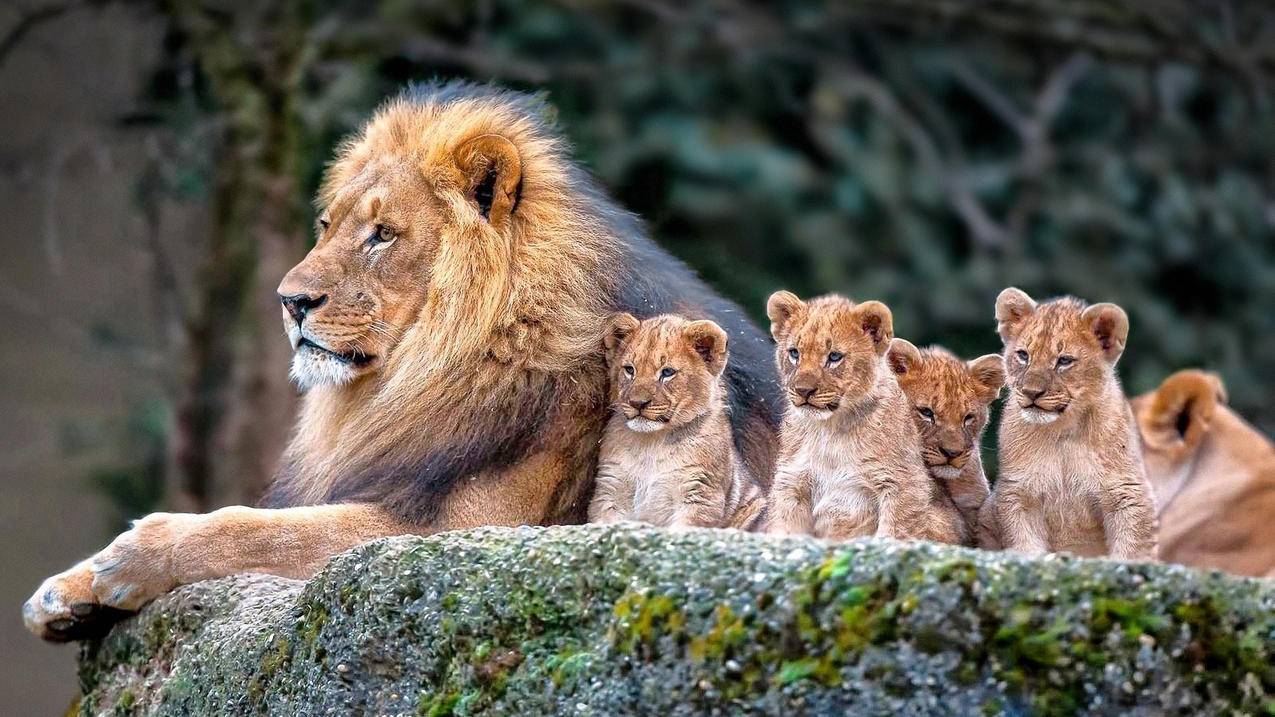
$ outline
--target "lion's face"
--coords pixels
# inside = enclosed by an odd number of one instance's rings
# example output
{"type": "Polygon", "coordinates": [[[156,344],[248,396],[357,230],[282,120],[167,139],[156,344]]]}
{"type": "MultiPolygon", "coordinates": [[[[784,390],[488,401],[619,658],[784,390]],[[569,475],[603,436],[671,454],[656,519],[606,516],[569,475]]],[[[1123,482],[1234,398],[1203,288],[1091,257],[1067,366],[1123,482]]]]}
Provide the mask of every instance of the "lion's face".
{"type": "Polygon", "coordinates": [[[998,330],[1003,340],[1006,381],[1011,391],[1007,406],[1018,410],[1023,418],[1034,423],[1052,423],[1071,409],[1085,407],[1098,398],[1124,348],[1128,332],[1128,320],[1124,311],[1113,303],[1088,306],[1076,299],[1066,298],[1038,304],[1022,291],[1011,288],[1002,292],[996,303],[998,330]]]}
{"type": "Polygon", "coordinates": [[[896,338],[891,345],[887,360],[913,409],[913,420],[921,437],[923,459],[933,475],[942,478],[956,478],[978,448],[980,438],[988,420],[988,409],[999,393],[1004,381],[1001,357],[995,353],[966,363],[943,349],[931,348],[921,351],[909,342],[896,338]]]}
{"type": "Polygon", "coordinates": [[[610,317],[604,332],[604,340],[610,377],[612,409],[623,414],[630,431],[651,433],[686,424],[710,410],[717,399],[716,387],[727,362],[727,335],[715,322],[703,320],[693,322],[670,314],[639,321],[630,314],[622,313],[610,317]]]}
{"type": "Polygon", "coordinates": [[[768,315],[772,323],[771,332],[777,343],[776,357],[782,385],[798,415],[820,420],[829,418],[844,406],[853,406],[866,398],[878,379],[882,357],[888,348],[892,334],[892,315],[885,305],[875,301],[858,304],[833,294],[804,302],[791,292],[781,291],[772,295],[768,303],[768,315]]]}
{"type": "Polygon", "coordinates": [[[377,370],[421,309],[428,289],[431,260],[438,246],[440,212],[422,173],[407,168],[387,166],[383,172],[364,170],[371,175],[364,183],[352,184],[338,190],[333,200],[319,215],[316,247],[286,275],[279,287],[285,329],[295,350],[290,373],[303,388],[324,384],[343,384],[377,370]]]}

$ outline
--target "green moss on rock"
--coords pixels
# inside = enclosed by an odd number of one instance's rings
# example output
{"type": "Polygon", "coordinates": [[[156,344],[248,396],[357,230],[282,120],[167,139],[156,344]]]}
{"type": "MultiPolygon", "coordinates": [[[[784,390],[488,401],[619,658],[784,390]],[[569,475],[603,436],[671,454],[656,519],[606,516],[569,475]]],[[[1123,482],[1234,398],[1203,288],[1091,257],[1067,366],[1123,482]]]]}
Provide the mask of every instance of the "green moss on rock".
{"type": "Polygon", "coordinates": [[[242,576],[190,586],[164,597],[81,655],[82,714],[244,714],[377,713],[435,715],[508,714],[1055,714],[1270,714],[1275,705],[1275,585],[1173,567],[1058,558],[1035,560],[950,547],[871,540],[841,546],[720,531],[670,533],[639,527],[588,527],[485,529],[433,537],[385,539],[343,554],[309,584],[262,576],[242,576]]]}

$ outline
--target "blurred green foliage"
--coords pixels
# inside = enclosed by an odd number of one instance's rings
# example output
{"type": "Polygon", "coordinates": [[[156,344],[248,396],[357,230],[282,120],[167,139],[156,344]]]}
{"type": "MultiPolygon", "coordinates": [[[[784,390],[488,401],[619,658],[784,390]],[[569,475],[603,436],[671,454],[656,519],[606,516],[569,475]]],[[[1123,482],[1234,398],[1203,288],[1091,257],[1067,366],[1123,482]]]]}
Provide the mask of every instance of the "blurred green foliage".
{"type": "MultiPolygon", "coordinates": [[[[991,307],[998,290],[1016,284],[1038,298],[1064,293],[1125,306],[1133,329],[1121,370],[1132,393],[1150,389],[1174,369],[1199,365],[1222,373],[1237,409],[1272,433],[1275,425],[1275,122],[1264,74],[1239,72],[1206,56],[1194,62],[1182,39],[1160,27],[1161,54],[1130,41],[1130,49],[1103,47],[1083,31],[1051,40],[1052,23],[1030,28],[900,20],[898,11],[881,21],[847,9],[877,3],[792,1],[779,3],[431,1],[376,3],[282,3],[303,32],[278,31],[285,38],[305,37],[314,46],[296,84],[300,186],[312,191],[335,142],[405,82],[461,76],[545,94],[577,152],[625,206],[647,220],[655,237],[760,320],[766,295],[781,286],[805,294],[833,291],[886,301],[895,312],[896,333],[920,344],[938,341],[967,356],[999,350],[991,307]]],[[[165,107],[199,108],[200,83],[158,82],[165,107]]],[[[1075,22],[1088,3],[1057,3],[1058,23],[1075,22]]],[[[1176,29],[1204,26],[1219,20],[1202,13],[1176,29]]]]}

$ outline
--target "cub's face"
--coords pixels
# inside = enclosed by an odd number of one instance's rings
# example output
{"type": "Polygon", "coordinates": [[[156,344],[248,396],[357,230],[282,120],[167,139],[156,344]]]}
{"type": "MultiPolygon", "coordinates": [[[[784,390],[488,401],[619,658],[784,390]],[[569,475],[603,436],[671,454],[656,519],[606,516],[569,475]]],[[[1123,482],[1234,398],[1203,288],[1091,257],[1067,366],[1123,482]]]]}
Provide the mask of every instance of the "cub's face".
{"type": "Polygon", "coordinates": [[[888,353],[888,362],[913,409],[913,419],[921,437],[923,458],[932,475],[941,478],[956,478],[979,446],[981,435],[987,423],[989,405],[997,398],[1004,381],[1001,355],[987,355],[966,363],[942,348],[928,348],[922,351],[906,340],[895,338],[888,353]]]}
{"type": "Polygon", "coordinates": [[[689,321],[678,316],[664,315],[640,321],[626,312],[612,316],[608,321],[603,336],[609,372],[613,410],[626,417],[625,426],[635,432],[652,433],[683,425],[708,412],[720,398],[718,394],[718,380],[727,363],[727,334],[713,321],[689,321]]]}
{"type": "Polygon", "coordinates": [[[881,362],[892,337],[892,315],[884,304],[874,301],[857,304],[840,296],[828,295],[805,302],[790,292],[780,291],[771,296],[767,308],[772,334],[776,342],[776,358],[782,385],[797,415],[816,420],[825,420],[843,408],[857,404],[868,395],[878,378],[881,362]]]}
{"type": "Polygon", "coordinates": [[[1125,345],[1129,326],[1126,314],[1120,307],[1108,303],[1089,306],[1075,298],[1060,298],[1039,305],[1021,290],[1010,288],[1002,292],[996,303],[998,330],[1003,340],[1006,381],[1011,391],[1007,406],[1017,410],[1024,419],[1034,423],[1051,423],[1068,412],[1090,405],[1110,377],[1125,345]]]}

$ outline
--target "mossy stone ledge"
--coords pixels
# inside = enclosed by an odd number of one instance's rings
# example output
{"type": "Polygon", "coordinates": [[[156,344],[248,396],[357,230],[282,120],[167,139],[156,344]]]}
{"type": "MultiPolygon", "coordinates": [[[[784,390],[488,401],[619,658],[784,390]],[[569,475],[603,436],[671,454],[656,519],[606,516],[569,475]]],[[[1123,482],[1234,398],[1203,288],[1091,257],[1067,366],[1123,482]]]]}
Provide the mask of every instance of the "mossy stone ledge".
{"type": "Polygon", "coordinates": [[[844,545],[717,531],[664,532],[647,527],[484,528],[426,538],[402,537],[377,541],[339,556],[309,583],[249,574],[185,587],[157,601],[97,643],[83,646],[81,712],[86,714],[697,715],[1202,714],[1275,715],[1275,584],[1168,566],[1051,557],[1042,560],[942,546],[869,539],[844,545]]]}

